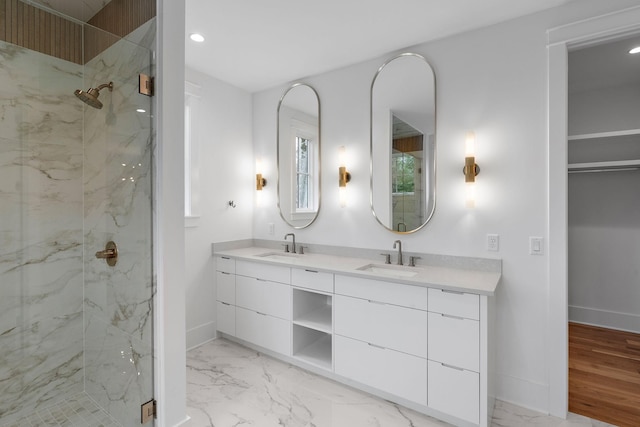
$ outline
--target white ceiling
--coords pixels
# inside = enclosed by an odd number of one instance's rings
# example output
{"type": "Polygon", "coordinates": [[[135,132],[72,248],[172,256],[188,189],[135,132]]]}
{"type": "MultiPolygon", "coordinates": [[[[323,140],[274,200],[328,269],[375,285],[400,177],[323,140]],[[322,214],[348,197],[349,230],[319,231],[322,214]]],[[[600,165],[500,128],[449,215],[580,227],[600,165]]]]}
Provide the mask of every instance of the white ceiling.
{"type": "Polygon", "coordinates": [[[572,0],[285,0],[186,0],[186,64],[190,67],[248,91],[254,92],[377,57],[390,52],[424,42],[496,23],[567,3],[572,0]],[[194,32],[202,33],[206,39],[204,43],[196,44],[188,39],[188,35],[194,32]]]}

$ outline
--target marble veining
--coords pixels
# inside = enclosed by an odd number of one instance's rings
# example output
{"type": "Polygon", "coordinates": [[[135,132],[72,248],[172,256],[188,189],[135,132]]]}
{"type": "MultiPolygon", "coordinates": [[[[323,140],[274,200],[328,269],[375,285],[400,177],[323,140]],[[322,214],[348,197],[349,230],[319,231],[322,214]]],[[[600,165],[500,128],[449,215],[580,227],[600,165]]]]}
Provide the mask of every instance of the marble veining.
{"type": "Polygon", "coordinates": [[[73,89],[82,85],[82,68],[78,65],[0,41],[0,209],[0,359],[0,422],[3,423],[57,402],[83,390],[82,278],[82,108],[74,102],[73,89]]]}
{"type": "MultiPolygon", "coordinates": [[[[151,213],[151,98],[138,93],[138,73],[150,71],[151,50],[127,40],[122,39],[84,65],[88,87],[113,80],[114,91],[101,93],[100,98],[104,105],[102,111],[84,106],[85,128],[84,161],[84,274],[85,389],[89,396],[116,418],[123,426],[139,425],[140,405],[153,397],[152,358],[152,338],[153,294],[151,247],[152,218],[151,213]],[[119,247],[119,258],[116,267],[109,267],[103,260],[96,260],[94,253],[102,249],[108,240],[114,240],[119,247]],[[141,107],[146,113],[136,112],[141,107]]],[[[149,28],[141,34],[149,34],[149,28]]]]}
{"type": "MultiPolygon", "coordinates": [[[[449,424],[327,379],[223,339],[217,339],[187,352],[187,411],[190,418],[189,427],[239,426],[285,427],[441,427],[449,424]]],[[[571,413],[567,420],[548,416],[507,403],[498,401],[494,410],[493,427],[614,427],[571,413]]]]}

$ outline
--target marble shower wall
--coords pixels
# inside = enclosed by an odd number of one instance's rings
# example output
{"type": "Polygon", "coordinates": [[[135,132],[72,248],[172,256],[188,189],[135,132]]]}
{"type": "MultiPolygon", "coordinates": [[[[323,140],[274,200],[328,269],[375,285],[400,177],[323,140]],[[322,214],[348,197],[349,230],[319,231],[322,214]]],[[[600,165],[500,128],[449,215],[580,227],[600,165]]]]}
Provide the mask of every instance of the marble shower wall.
{"type": "MultiPolygon", "coordinates": [[[[103,83],[114,82],[113,92],[101,91],[100,99],[105,106],[100,110],[85,106],[84,194],[85,292],[84,308],[85,330],[85,391],[124,426],[139,425],[140,405],[153,398],[152,367],[152,340],[153,300],[151,242],[152,231],[151,196],[151,98],[138,93],[138,73],[151,74],[151,50],[123,38],[85,65],[85,86],[95,87],[103,83]],[[118,245],[119,260],[114,268],[93,256],[111,239],[118,245]]],[[[128,38],[150,44],[155,38],[155,20],[151,20],[128,38]]]]}
{"type": "Polygon", "coordinates": [[[0,424],[54,403],[83,390],[83,310],[82,228],[83,222],[82,197],[82,107],[73,94],[75,89],[83,86],[82,66],[0,41],[0,424]]]}

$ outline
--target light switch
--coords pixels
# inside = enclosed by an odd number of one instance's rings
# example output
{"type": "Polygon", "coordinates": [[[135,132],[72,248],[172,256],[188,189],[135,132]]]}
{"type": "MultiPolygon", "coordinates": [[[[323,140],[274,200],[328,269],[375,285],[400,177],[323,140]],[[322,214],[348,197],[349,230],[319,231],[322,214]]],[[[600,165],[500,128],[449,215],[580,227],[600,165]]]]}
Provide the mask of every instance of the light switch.
{"type": "Polygon", "coordinates": [[[542,255],[544,254],[544,250],[543,237],[529,237],[529,253],[532,255],[542,255]]]}

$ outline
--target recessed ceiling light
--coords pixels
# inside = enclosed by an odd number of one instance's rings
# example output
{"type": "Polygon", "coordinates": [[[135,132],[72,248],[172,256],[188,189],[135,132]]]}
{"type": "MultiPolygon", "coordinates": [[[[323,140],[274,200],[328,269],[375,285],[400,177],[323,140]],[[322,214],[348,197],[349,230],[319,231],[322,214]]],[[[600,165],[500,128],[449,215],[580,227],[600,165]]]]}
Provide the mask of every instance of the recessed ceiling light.
{"type": "Polygon", "coordinates": [[[635,54],[640,53],[640,46],[636,46],[638,47],[635,47],[630,50],[629,51],[630,54],[635,54]]]}
{"type": "Polygon", "coordinates": [[[193,41],[198,42],[202,42],[205,40],[203,36],[200,34],[196,33],[192,33],[190,36],[190,39],[193,41]]]}

